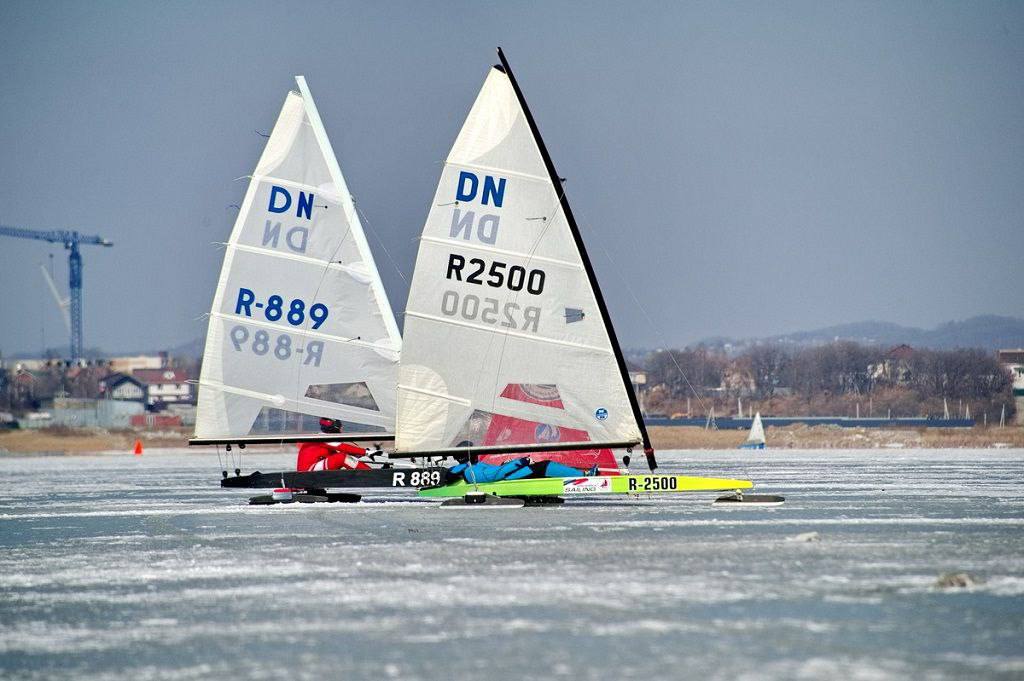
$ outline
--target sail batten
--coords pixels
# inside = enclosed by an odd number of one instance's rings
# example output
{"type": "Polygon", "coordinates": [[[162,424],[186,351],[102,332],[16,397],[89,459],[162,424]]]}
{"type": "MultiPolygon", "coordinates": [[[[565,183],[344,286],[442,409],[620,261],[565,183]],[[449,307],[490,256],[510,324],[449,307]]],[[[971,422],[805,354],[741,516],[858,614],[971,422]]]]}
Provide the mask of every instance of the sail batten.
{"type": "MultiPolygon", "coordinates": [[[[307,340],[326,340],[374,350],[378,352],[393,354],[396,361],[400,353],[389,341],[381,342],[371,342],[363,341],[357,338],[350,338],[314,331],[307,330],[302,332],[303,338],[307,340]]],[[[230,313],[211,312],[209,317],[227,320],[243,321],[249,325],[270,329],[279,328],[274,323],[253,319],[230,313]]]]}
{"type": "Polygon", "coordinates": [[[201,440],[318,432],[318,416],[342,419],[347,430],[393,429],[401,338],[350,194],[304,78],[298,76],[298,92],[289,92],[249,183],[227,245],[210,315],[199,388],[195,436],[201,440]]]}
{"type": "Polygon", "coordinates": [[[326,198],[329,198],[339,203],[341,199],[341,194],[335,194],[334,190],[329,188],[324,185],[309,183],[284,177],[267,174],[259,174],[255,173],[247,177],[250,181],[259,182],[265,182],[269,181],[290,188],[326,192],[326,198]]]}
{"type": "MultiPolygon", "coordinates": [[[[539,256],[526,252],[520,252],[490,247],[486,247],[466,242],[458,244],[460,248],[464,249],[489,252],[522,259],[527,262],[545,263],[574,269],[583,270],[582,264],[578,262],[574,262],[550,257],[539,256]]],[[[451,245],[449,240],[433,237],[424,236],[420,238],[420,242],[426,242],[447,247],[451,245]]]]}
{"type": "Polygon", "coordinates": [[[486,165],[476,164],[463,160],[458,162],[462,167],[478,170],[484,172],[500,173],[506,176],[518,177],[528,181],[531,180],[536,182],[545,183],[549,182],[549,177],[544,174],[536,174],[518,171],[486,165]]]}
{"type": "Polygon", "coordinates": [[[312,257],[289,253],[283,253],[270,248],[241,244],[226,244],[227,249],[256,254],[267,257],[284,259],[307,264],[314,266],[321,270],[332,270],[351,274],[363,277],[368,276],[366,271],[354,266],[332,261],[325,261],[312,257]]]}
{"type": "Polygon", "coordinates": [[[476,455],[481,456],[524,453],[537,454],[571,451],[594,451],[616,449],[630,449],[641,444],[640,439],[634,440],[590,442],[592,441],[572,441],[538,444],[491,445],[464,447],[454,447],[431,450],[423,450],[411,452],[395,452],[390,455],[395,458],[440,457],[463,455],[476,455]]]}
{"type": "Polygon", "coordinates": [[[613,352],[608,348],[571,342],[552,338],[523,334],[462,321],[455,321],[432,315],[428,315],[421,313],[414,313],[406,311],[406,316],[445,324],[470,328],[490,334],[497,334],[508,337],[516,337],[528,340],[532,343],[558,345],[601,353],[610,354],[613,352]]]}
{"type": "Polygon", "coordinates": [[[456,403],[467,407],[472,404],[469,400],[448,394],[440,392],[417,387],[400,385],[398,389],[401,393],[403,391],[432,397],[456,403]]]}
{"type": "Polygon", "coordinates": [[[265,393],[243,389],[221,383],[200,380],[199,385],[217,390],[221,392],[272,403],[279,408],[305,409],[319,414],[329,412],[331,417],[355,421],[364,425],[379,426],[390,426],[393,419],[376,411],[335,403],[325,405],[319,401],[287,398],[277,394],[265,393]]]}

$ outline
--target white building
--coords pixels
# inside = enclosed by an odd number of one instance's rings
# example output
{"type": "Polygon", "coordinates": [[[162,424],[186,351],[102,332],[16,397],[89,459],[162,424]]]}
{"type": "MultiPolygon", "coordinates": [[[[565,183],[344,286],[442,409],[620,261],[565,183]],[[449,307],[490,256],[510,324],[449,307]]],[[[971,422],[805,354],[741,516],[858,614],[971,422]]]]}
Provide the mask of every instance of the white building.
{"type": "Polygon", "coordinates": [[[146,395],[145,385],[137,379],[126,374],[117,373],[109,375],[99,382],[100,396],[106,399],[144,403],[146,395]]]}
{"type": "Polygon", "coordinates": [[[146,400],[148,405],[180,403],[193,403],[192,386],[188,381],[188,377],[185,371],[178,369],[163,368],[165,369],[141,369],[133,372],[132,376],[146,386],[147,395],[146,400]]]}
{"type": "Polygon", "coordinates": [[[1020,425],[1024,425],[1024,348],[998,350],[998,361],[1011,372],[1013,379],[1013,393],[1016,405],[1016,422],[1020,425]]]}

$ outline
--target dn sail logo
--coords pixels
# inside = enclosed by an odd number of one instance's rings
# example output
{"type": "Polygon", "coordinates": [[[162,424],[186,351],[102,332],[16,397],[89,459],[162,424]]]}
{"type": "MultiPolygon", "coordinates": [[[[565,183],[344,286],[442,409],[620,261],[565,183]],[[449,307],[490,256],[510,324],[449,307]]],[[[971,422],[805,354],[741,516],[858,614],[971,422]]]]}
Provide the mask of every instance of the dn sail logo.
{"type": "MultiPolygon", "coordinates": [[[[300,191],[295,198],[288,189],[272,184],[267,207],[267,212],[274,214],[283,214],[289,212],[294,205],[296,218],[310,220],[313,206],[314,194],[300,191]]],[[[297,253],[306,253],[309,239],[309,227],[302,225],[297,225],[285,230],[283,240],[286,247],[290,250],[297,253]]],[[[282,222],[266,218],[261,245],[277,248],[281,239],[282,222]]]]}
{"type": "MultiPolygon", "coordinates": [[[[461,170],[456,188],[455,199],[456,206],[463,202],[473,202],[479,200],[480,205],[485,206],[491,205],[495,208],[502,208],[506,186],[506,179],[484,175],[482,180],[474,173],[461,170]]],[[[491,245],[496,244],[500,219],[497,214],[487,213],[478,216],[475,210],[464,211],[457,207],[453,210],[450,231],[450,238],[461,238],[467,241],[472,240],[474,233],[478,241],[491,245]]]]}
{"type": "MultiPolygon", "coordinates": [[[[274,185],[271,189],[268,211],[274,213],[284,213],[288,211],[292,205],[293,199],[291,193],[287,189],[274,185]]],[[[314,194],[300,191],[296,202],[296,216],[301,218],[310,219],[313,205],[314,194]]]]}
{"type": "MultiPolygon", "coordinates": [[[[487,205],[491,201],[496,208],[502,207],[506,185],[506,178],[498,178],[497,184],[492,176],[484,175],[483,186],[481,197],[481,205],[487,205]]],[[[456,201],[472,201],[476,198],[478,188],[481,184],[479,178],[473,173],[463,170],[460,174],[456,195],[456,201]]]]}
{"type": "Polygon", "coordinates": [[[598,408],[595,412],[595,418],[602,421],[607,419],[609,414],[607,409],[602,407],[603,408],[598,408]]]}

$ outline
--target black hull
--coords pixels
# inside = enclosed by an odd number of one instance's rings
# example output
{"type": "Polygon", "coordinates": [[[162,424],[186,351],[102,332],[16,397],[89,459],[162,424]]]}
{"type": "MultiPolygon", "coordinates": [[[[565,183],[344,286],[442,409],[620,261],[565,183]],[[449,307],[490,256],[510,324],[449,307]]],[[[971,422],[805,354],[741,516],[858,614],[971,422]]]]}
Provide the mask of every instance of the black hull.
{"type": "Polygon", "coordinates": [[[221,487],[246,489],[259,488],[276,488],[285,487],[301,489],[356,488],[418,488],[443,481],[445,469],[441,467],[429,468],[399,468],[364,470],[340,470],[299,472],[295,471],[263,473],[255,472],[251,474],[228,477],[221,480],[221,487]]]}

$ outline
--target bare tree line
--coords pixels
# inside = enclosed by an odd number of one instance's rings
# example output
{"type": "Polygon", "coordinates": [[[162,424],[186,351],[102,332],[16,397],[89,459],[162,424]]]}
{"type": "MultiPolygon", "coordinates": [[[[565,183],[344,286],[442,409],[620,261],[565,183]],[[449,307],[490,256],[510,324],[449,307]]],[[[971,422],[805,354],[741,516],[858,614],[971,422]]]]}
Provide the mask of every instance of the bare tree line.
{"type": "Polygon", "coordinates": [[[998,418],[1004,404],[1013,413],[1012,376],[990,353],[977,349],[933,350],[902,347],[894,350],[842,340],[832,344],[795,348],[776,345],[756,345],[735,356],[705,346],[652,353],[647,357],[648,385],[651,398],[666,410],[679,409],[686,397],[697,396],[713,405],[742,398],[766,403],[766,408],[776,408],[779,415],[793,410],[818,411],[823,416],[877,404],[886,405],[882,415],[895,409],[902,416],[940,414],[951,399],[959,405],[970,404],[979,418],[988,412],[998,418]]]}

